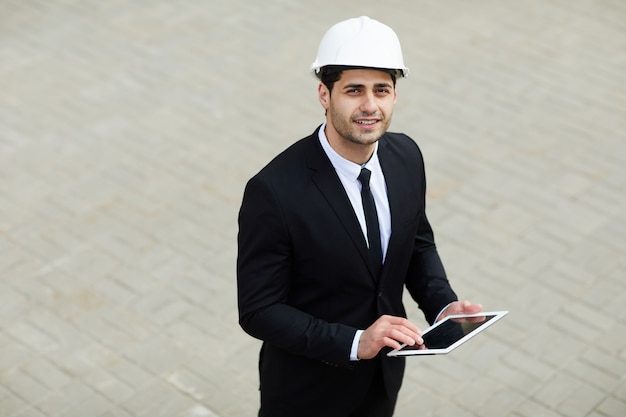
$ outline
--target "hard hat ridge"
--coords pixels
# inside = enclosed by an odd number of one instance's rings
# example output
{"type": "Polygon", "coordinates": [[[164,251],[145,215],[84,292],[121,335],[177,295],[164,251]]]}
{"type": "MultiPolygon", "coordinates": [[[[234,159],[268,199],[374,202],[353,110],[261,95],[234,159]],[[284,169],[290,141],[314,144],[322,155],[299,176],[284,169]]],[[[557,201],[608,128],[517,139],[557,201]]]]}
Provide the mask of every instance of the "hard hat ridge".
{"type": "Polygon", "coordinates": [[[368,68],[396,70],[400,76],[408,76],[408,69],[404,64],[399,38],[391,28],[377,21],[366,16],[362,16],[340,22],[331,27],[323,37],[320,43],[316,59],[310,69],[319,77],[322,68],[329,66],[368,68]]]}

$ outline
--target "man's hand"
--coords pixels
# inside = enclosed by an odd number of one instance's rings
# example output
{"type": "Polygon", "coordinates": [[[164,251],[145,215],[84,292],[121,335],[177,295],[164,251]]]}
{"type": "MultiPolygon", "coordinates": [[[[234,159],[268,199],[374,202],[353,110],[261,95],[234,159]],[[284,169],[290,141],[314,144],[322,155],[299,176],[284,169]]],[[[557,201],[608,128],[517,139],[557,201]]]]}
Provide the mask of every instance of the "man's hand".
{"type": "Polygon", "coordinates": [[[457,301],[452,303],[442,312],[437,321],[440,321],[449,315],[458,314],[473,314],[481,312],[483,310],[483,306],[480,304],[473,304],[467,300],[465,301],[457,301]]]}
{"type": "Polygon", "coordinates": [[[383,315],[370,326],[366,329],[360,337],[357,354],[359,359],[370,359],[375,357],[383,347],[387,346],[396,349],[400,348],[402,343],[409,345],[423,345],[423,340],[421,337],[421,332],[418,328],[405,318],[387,315],[383,315]]]}

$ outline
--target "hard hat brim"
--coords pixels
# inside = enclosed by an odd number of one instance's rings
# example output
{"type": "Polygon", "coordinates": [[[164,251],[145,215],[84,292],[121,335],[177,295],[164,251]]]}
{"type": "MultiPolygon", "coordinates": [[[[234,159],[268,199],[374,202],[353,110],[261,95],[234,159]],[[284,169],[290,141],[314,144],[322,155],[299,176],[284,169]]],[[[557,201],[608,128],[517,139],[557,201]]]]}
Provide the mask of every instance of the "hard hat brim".
{"type": "Polygon", "coordinates": [[[376,70],[388,73],[395,76],[397,78],[408,77],[408,68],[401,69],[385,68],[372,67],[368,66],[348,65],[329,65],[314,69],[313,70],[314,75],[320,80],[323,74],[331,74],[349,70],[363,69],[370,70],[376,70]]]}

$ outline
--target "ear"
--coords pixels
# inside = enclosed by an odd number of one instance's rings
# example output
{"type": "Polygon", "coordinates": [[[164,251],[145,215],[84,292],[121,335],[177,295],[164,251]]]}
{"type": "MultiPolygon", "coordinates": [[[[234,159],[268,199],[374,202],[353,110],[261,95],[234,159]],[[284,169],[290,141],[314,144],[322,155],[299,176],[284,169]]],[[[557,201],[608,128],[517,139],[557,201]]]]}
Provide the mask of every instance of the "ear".
{"type": "Polygon", "coordinates": [[[322,106],[327,111],[330,105],[330,93],[327,87],[322,83],[321,82],[318,86],[318,98],[322,106]]]}

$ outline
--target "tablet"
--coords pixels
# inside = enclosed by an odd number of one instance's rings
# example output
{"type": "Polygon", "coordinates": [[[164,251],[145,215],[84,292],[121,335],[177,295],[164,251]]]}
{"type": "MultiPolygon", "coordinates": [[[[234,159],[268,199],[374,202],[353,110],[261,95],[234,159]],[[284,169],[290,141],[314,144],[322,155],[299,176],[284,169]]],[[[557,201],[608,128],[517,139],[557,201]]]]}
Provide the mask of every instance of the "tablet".
{"type": "Polygon", "coordinates": [[[422,355],[447,354],[472,338],[505,316],[509,311],[498,311],[494,312],[482,312],[474,314],[464,315],[451,315],[438,322],[424,331],[422,337],[424,341],[424,345],[414,346],[408,346],[404,343],[401,348],[389,352],[386,356],[403,356],[422,355]]]}

